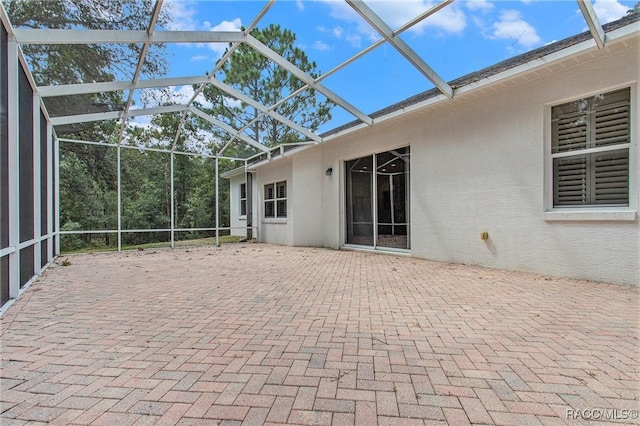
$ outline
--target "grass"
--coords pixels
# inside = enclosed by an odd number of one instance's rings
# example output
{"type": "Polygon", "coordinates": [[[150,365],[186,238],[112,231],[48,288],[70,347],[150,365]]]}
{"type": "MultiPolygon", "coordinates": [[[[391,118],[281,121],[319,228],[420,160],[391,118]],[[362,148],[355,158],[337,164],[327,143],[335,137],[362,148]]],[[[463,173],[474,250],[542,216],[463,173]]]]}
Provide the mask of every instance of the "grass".
{"type": "MultiPolygon", "coordinates": [[[[117,251],[117,245],[107,245],[95,243],[88,247],[78,249],[66,250],[62,247],[61,254],[69,254],[117,251]]],[[[216,241],[215,237],[207,237],[207,238],[183,240],[174,242],[174,247],[187,247],[211,245],[215,245],[216,241]]],[[[158,248],[167,248],[171,246],[170,242],[158,242],[154,243],[150,243],[134,245],[123,245],[121,250],[140,250],[158,248]]],[[[219,239],[220,244],[224,244],[237,243],[245,241],[243,237],[227,235],[225,236],[220,236],[219,239]]]]}

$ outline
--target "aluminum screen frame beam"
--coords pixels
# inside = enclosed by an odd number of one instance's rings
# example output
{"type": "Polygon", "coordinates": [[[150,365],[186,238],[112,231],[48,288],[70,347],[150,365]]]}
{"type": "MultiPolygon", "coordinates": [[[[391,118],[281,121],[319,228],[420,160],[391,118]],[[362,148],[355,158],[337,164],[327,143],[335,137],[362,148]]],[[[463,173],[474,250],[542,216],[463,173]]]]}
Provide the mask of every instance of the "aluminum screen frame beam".
{"type": "Polygon", "coordinates": [[[136,82],[128,81],[101,82],[42,86],[38,86],[38,93],[43,98],[61,96],[76,95],[118,91],[133,90],[158,87],[178,86],[205,83],[211,81],[209,76],[204,75],[202,76],[196,76],[174,77],[144,80],[140,80],[136,82]]]}
{"type": "Polygon", "coordinates": [[[362,18],[382,36],[415,67],[424,75],[446,96],[450,99],[453,99],[454,92],[447,82],[438,75],[412,48],[396,35],[390,27],[361,0],[345,0],[362,18]]]}
{"type": "Polygon", "coordinates": [[[373,125],[373,119],[348,102],[321,83],[317,83],[315,79],[272,50],[261,42],[247,33],[245,42],[258,52],[278,65],[309,86],[321,93],[330,100],[370,126],[373,125]]]}
{"type": "Polygon", "coordinates": [[[411,20],[394,31],[392,35],[396,36],[420,22],[430,16],[434,14],[445,7],[454,2],[454,0],[443,0],[418,16],[411,20]]]}
{"type": "MultiPolygon", "coordinates": [[[[318,83],[365,55],[374,50],[386,42],[386,39],[382,38],[372,44],[341,63],[315,79],[315,82],[318,83]]],[[[392,33],[396,36],[410,28],[453,2],[455,0],[443,0],[417,17],[406,23],[392,33]]],[[[269,110],[273,110],[282,104],[286,102],[309,88],[309,85],[305,85],[288,95],[269,107],[269,110]]],[[[243,131],[250,127],[255,121],[265,114],[263,113],[244,126],[240,131],[243,131]]],[[[223,152],[229,144],[228,144],[219,152],[223,152]]]]}
{"type": "Polygon", "coordinates": [[[606,36],[603,29],[601,24],[590,0],[576,0],[579,7],[583,15],[591,33],[595,41],[598,48],[601,49],[605,47],[606,36]]]}
{"type": "Polygon", "coordinates": [[[167,106],[135,110],[131,110],[125,114],[123,111],[115,111],[111,112],[55,117],[51,118],[51,122],[53,126],[94,121],[109,120],[133,117],[168,113],[179,112],[190,112],[198,116],[223,130],[233,136],[241,139],[245,142],[265,152],[269,152],[269,149],[233,128],[225,123],[194,107],[181,104],[167,106]]]}
{"type": "Polygon", "coordinates": [[[192,106],[184,107],[190,112],[218,127],[225,131],[234,137],[242,140],[252,146],[266,153],[268,153],[270,150],[262,144],[237,130],[225,123],[191,105],[192,106]]]}
{"type": "Polygon", "coordinates": [[[250,97],[230,86],[215,78],[211,78],[208,83],[212,85],[241,101],[254,108],[294,130],[317,142],[321,142],[322,138],[316,134],[263,105],[250,97]]]}
{"type": "MultiPolygon", "coordinates": [[[[275,0],[269,0],[267,4],[262,9],[249,25],[243,32],[244,35],[250,33],[258,24],[275,3],[275,0]]],[[[215,65],[210,75],[213,77],[220,69],[223,65],[231,56],[234,51],[240,46],[240,42],[234,42],[215,65]]],[[[182,115],[182,116],[177,128],[175,138],[174,136],[173,148],[174,150],[186,119],[186,113],[182,115]]],[[[191,106],[196,99],[202,92],[206,86],[203,82],[194,92],[187,105],[191,106]]],[[[225,148],[235,139],[232,137],[225,146],[225,148]]],[[[217,153],[222,155],[223,149],[217,153]]]]}
{"type": "Polygon", "coordinates": [[[54,117],[51,118],[51,122],[53,126],[95,121],[110,120],[133,117],[169,113],[186,111],[189,107],[179,104],[152,108],[130,110],[125,115],[124,111],[116,111],[96,113],[54,117]]]}
{"type": "MultiPolygon", "coordinates": [[[[146,56],[150,46],[150,42],[145,42],[138,58],[138,62],[131,82],[135,85],[139,79],[140,74],[145,61],[146,56]]],[[[164,0],[156,0],[151,18],[147,30],[149,37],[153,35],[154,31],[162,6],[164,0]]],[[[124,136],[126,125],[126,115],[121,118],[120,128],[117,145],[120,145],[124,136]]],[[[124,110],[125,114],[127,114],[131,106],[135,89],[130,89],[128,95],[124,110]]]]}
{"type": "Polygon", "coordinates": [[[45,44],[49,45],[64,44],[111,44],[150,43],[154,44],[163,43],[229,43],[244,42],[245,34],[240,31],[160,31],[149,35],[147,30],[85,30],[63,29],[14,29],[16,41],[20,44],[45,44]]]}

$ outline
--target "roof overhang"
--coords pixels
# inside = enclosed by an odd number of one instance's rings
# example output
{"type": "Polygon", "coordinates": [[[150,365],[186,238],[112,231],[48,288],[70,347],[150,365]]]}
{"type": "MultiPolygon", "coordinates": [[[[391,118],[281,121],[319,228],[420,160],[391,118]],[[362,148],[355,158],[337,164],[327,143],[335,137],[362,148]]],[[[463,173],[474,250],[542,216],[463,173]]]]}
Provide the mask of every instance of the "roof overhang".
{"type": "Polygon", "coordinates": [[[230,179],[237,176],[243,175],[247,172],[247,168],[245,166],[241,166],[236,168],[220,174],[220,177],[227,179],[230,179]]]}

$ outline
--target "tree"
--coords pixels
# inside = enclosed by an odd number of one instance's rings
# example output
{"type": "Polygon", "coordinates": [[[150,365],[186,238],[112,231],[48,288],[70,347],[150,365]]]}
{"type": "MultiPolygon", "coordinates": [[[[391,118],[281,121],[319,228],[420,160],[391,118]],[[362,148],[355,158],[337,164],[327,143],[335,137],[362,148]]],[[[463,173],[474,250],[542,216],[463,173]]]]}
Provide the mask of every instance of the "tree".
{"type": "Polygon", "coordinates": [[[627,11],[626,15],[629,16],[631,15],[640,13],[640,1],[638,1],[633,8],[627,11]]]}
{"type": "MultiPolygon", "coordinates": [[[[62,230],[76,231],[81,230],[89,230],[114,229],[116,224],[116,199],[115,184],[108,181],[115,172],[115,151],[104,147],[86,146],[71,144],[61,145],[60,160],[60,201],[61,205],[60,222],[62,230]]],[[[65,248],[78,248],[90,244],[95,234],[76,235],[67,236],[62,240],[65,248]]],[[[109,233],[103,236],[104,242],[109,246],[109,233]]]]}
{"type": "MultiPolygon", "coordinates": [[[[120,0],[98,1],[68,0],[62,1],[40,0],[2,0],[14,27],[61,29],[73,29],[82,28],[112,30],[125,29],[138,30],[147,29],[153,8],[153,0],[120,0]]],[[[117,76],[124,76],[129,79],[133,76],[142,46],[134,44],[125,45],[119,44],[79,45],[42,45],[30,44],[22,47],[37,85],[70,84],[97,81],[112,81],[117,76]]],[[[51,98],[46,101],[48,112],[53,116],[68,114],[73,112],[82,113],[100,112],[117,109],[123,104],[122,95],[116,91],[101,94],[51,98]]],[[[167,68],[163,45],[154,44],[149,49],[142,68],[142,73],[152,76],[164,74],[167,68]]],[[[161,26],[169,20],[167,12],[161,13],[158,21],[161,26]]]]}
{"type": "MultiPolygon", "coordinates": [[[[76,29],[81,26],[90,29],[115,30],[121,29],[142,30],[147,28],[153,9],[153,0],[120,0],[98,1],[74,0],[59,1],[43,0],[2,0],[14,27],[61,29],[76,29]]],[[[134,44],[126,45],[84,45],[26,45],[22,47],[30,60],[34,77],[38,84],[67,84],[94,81],[105,81],[104,77],[120,73],[131,74],[137,65],[137,59],[142,47],[134,44]]],[[[148,51],[142,72],[151,75],[163,74],[167,66],[164,57],[164,46],[155,44],[148,51]]],[[[168,17],[167,13],[161,13],[158,21],[159,25],[166,24],[168,17]]]]}
{"type": "MultiPolygon", "coordinates": [[[[304,86],[303,82],[246,44],[241,44],[232,54],[229,59],[221,68],[225,83],[243,92],[263,105],[270,106],[304,86]]],[[[204,97],[214,105],[209,112],[237,128],[241,128],[254,121],[247,131],[253,139],[269,146],[285,143],[297,142],[303,140],[302,135],[276,120],[266,115],[259,118],[261,112],[255,108],[236,102],[218,88],[208,85],[203,92],[204,97]]],[[[313,89],[308,89],[292,99],[276,108],[276,112],[310,130],[315,131],[331,118],[330,109],[334,106],[331,101],[321,100],[313,89]]],[[[296,38],[294,33],[277,25],[272,24],[261,30],[256,28],[250,34],[306,73],[316,79],[320,74],[315,62],[309,61],[304,51],[295,46],[296,38]]],[[[221,140],[228,139],[228,136],[221,136],[221,140]]]]}
{"type": "MultiPolygon", "coordinates": [[[[126,149],[122,151],[123,161],[123,223],[125,228],[168,228],[171,220],[171,194],[170,153],[139,152],[135,150],[126,149]]],[[[210,228],[215,227],[215,159],[189,155],[175,154],[173,161],[173,178],[174,224],[177,229],[210,228]]],[[[173,145],[175,136],[181,117],[179,113],[155,115],[150,122],[154,125],[147,128],[130,128],[125,143],[139,146],[169,148],[173,145]]],[[[187,145],[203,136],[199,134],[198,121],[192,115],[184,122],[175,147],[178,152],[193,152],[194,148],[187,145]]],[[[220,179],[220,227],[229,226],[229,194],[228,181],[220,179]]],[[[210,232],[189,231],[176,233],[176,239],[199,238],[209,236],[210,232]]],[[[150,242],[148,234],[129,235],[125,243],[139,243],[150,242]]],[[[236,167],[232,162],[220,160],[219,171],[223,172],[236,167]]]]}

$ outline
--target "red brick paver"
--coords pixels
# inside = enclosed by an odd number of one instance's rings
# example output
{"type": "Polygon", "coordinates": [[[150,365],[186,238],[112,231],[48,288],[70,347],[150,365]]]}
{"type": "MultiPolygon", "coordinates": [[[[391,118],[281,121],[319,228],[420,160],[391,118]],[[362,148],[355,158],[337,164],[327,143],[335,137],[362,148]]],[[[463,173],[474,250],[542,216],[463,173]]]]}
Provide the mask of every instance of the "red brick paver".
{"type": "Polygon", "coordinates": [[[636,424],[640,398],[639,289],[377,254],[248,244],[66,256],[72,265],[63,267],[60,259],[1,317],[0,423],[107,424],[291,424],[346,425],[517,424],[580,424],[580,416],[599,415],[600,420],[636,424]]]}

